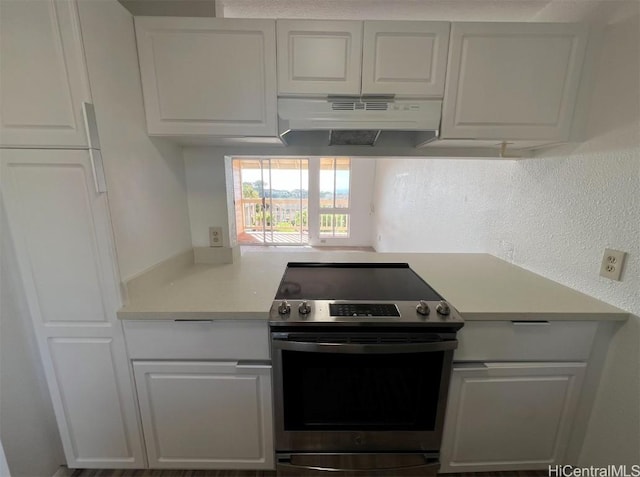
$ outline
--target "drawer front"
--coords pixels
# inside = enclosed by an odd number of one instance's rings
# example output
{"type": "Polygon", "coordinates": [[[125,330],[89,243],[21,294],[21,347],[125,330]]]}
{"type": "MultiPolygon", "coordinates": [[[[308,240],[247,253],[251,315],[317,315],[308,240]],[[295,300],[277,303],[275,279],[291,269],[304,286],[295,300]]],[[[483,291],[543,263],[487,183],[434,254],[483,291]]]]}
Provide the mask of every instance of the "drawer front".
{"type": "Polygon", "coordinates": [[[123,324],[130,359],[154,359],[243,360],[265,360],[270,358],[268,326],[266,321],[233,320],[223,321],[179,321],[157,320],[125,320],[123,324]]]}
{"type": "Polygon", "coordinates": [[[489,360],[500,361],[580,361],[588,359],[598,324],[597,322],[532,322],[489,321],[485,322],[467,322],[458,334],[459,346],[454,355],[454,361],[485,361],[489,360]]]}

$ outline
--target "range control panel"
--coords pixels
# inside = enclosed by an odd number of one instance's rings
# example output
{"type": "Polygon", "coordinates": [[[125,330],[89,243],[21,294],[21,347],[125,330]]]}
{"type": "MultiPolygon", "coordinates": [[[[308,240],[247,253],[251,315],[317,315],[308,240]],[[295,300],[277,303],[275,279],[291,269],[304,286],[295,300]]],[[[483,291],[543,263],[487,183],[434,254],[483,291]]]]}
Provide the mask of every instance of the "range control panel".
{"type": "Polygon", "coordinates": [[[391,326],[412,324],[445,326],[455,328],[462,327],[463,321],[456,309],[444,300],[430,301],[426,300],[414,301],[399,301],[315,300],[274,300],[269,313],[269,324],[274,326],[317,324],[321,325],[326,324],[376,325],[391,326]]]}
{"type": "Polygon", "coordinates": [[[372,317],[390,317],[392,316],[399,317],[400,313],[397,306],[395,304],[385,303],[331,303],[329,306],[330,316],[337,317],[355,316],[372,317]]]}

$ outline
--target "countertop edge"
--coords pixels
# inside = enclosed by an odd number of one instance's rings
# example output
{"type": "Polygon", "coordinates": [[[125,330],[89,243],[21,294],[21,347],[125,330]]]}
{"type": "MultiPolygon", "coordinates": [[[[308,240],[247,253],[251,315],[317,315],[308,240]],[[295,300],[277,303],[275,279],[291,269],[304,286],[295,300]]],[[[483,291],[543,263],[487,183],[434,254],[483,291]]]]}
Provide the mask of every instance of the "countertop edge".
{"type": "Polygon", "coordinates": [[[559,312],[513,312],[515,313],[501,312],[497,313],[493,312],[471,312],[469,313],[461,313],[462,318],[466,321],[605,321],[609,322],[614,321],[625,321],[630,318],[631,314],[626,312],[614,313],[601,313],[569,312],[565,313],[559,312]]]}
{"type": "Polygon", "coordinates": [[[203,312],[197,311],[193,312],[187,311],[173,312],[157,311],[159,312],[149,311],[131,311],[121,310],[116,313],[119,320],[142,320],[149,321],[153,320],[164,321],[233,321],[237,320],[268,321],[269,315],[268,311],[230,312],[203,312]]]}

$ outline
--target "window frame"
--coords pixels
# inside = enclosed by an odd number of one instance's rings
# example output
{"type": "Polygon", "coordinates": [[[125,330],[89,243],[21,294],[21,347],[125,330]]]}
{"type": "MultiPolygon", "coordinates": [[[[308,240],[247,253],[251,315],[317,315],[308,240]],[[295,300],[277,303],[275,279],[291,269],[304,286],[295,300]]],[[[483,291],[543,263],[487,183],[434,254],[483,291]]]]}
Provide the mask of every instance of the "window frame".
{"type": "MultiPolygon", "coordinates": [[[[329,155],[315,156],[296,155],[297,159],[306,160],[308,167],[308,185],[307,220],[308,242],[299,245],[320,246],[350,246],[355,238],[353,229],[354,221],[353,213],[354,207],[354,158],[349,156],[333,156],[329,155]],[[335,208],[335,164],[334,167],[334,208],[320,208],[320,165],[322,159],[349,159],[349,196],[348,207],[335,208]],[[320,234],[320,228],[321,214],[344,215],[348,216],[348,235],[320,234]]],[[[230,241],[233,245],[249,246],[289,246],[294,245],[289,243],[267,242],[252,244],[238,242],[236,218],[236,194],[233,176],[233,161],[243,159],[266,160],[271,165],[271,160],[290,156],[268,155],[259,155],[251,156],[239,154],[226,156],[228,163],[228,170],[227,181],[230,185],[227,189],[229,219],[230,241]]]]}
{"type": "Polygon", "coordinates": [[[318,238],[320,241],[328,239],[349,239],[351,235],[351,230],[350,226],[351,222],[352,184],[352,162],[350,157],[319,157],[318,184],[320,184],[320,175],[322,172],[321,164],[323,159],[333,159],[333,207],[320,207],[320,192],[319,190],[318,201],[319,212],[317,217],[318,223],[318,238]],[[337,189],[336,185],[337,179],[337,159],[348,159],[349,182],[348,189],[349,193],[348,200],[348,207],[336,207],[337,193],[337,189]],[[336,228],[335,219],[336,215],[343,215],[347,216],[347,235],[336,235],[336,228]],[[333,215],[332,226],[332,233],[322,233],[322,229],[321,225],[322,219],[322,215],[333,215]]]}

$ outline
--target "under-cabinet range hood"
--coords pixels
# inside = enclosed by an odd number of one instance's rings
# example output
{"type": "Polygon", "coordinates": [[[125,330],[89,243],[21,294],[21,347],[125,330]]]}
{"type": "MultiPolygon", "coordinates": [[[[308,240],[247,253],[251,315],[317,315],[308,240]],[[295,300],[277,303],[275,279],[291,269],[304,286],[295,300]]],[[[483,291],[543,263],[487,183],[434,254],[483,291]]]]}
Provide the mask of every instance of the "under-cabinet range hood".
{"type": "Polygon", "coordinates": [[[438,138],[440,123],[442,100],[418,100],[396,99],[392,97],[351,97],[338,96],[325,98],[278,98],[279,136],[287,146],[366,146],[389,147],[420,147],[438,138]]]}

